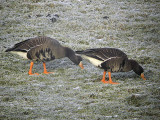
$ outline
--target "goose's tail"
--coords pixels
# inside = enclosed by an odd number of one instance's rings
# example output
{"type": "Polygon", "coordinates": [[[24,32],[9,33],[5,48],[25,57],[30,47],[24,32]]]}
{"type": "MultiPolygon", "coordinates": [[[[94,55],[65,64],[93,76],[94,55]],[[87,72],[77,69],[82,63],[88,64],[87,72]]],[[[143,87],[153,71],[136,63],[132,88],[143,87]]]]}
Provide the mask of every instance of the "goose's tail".
{"type": "Polygon", "coordinates": [[[4,51],[7,52],[13,51],[13,48],[9,48],[4,51]]]}
{"type": "Polygon", "coordinates": [[[84,51],[83,50],[81,51],[75,51],[76,54],[83,54],[84,51]]]}

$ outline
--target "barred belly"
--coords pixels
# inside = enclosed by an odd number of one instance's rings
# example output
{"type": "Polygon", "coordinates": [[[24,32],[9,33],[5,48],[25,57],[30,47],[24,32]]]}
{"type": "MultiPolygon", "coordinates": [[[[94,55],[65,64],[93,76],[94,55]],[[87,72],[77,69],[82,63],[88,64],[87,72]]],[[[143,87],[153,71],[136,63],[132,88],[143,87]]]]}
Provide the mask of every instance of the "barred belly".
{"type": "Polygon", "coordinates": [[[48,48],[44,49],[42,49],[39,51],[35,53],[36,59],[38,61],[44,61],[42,62],[53,60],[55,59],[55,57],[52,53],[52,51],[48,48]]]}

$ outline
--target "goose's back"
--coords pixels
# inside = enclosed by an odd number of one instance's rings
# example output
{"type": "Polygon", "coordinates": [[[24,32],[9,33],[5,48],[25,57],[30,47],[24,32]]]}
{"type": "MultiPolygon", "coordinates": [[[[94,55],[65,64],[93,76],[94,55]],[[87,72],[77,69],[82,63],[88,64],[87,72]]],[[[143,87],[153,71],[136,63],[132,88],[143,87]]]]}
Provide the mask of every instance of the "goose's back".
{"type": "Polygon", "coordinates": [[[125,53],[118,49],[112,48],[96,48],[94,49],[88,49],[84,51],[80,52],[77,53],[79,53],[87,56],[90,57],[100,60],[104,61],[110,58],[115,57],[127,57],[127,55],[125,53]]]}
{"type": "Polygon", "coordinates": [[[59,45],[58,44],[60,43],[58,41],[48,37],[42,36],[41,37],[37,37],[28,39],[24,41],[18,43],[13,46],[12,48],[8,49],[8,51],[28,51],[33,48],[43,45],[51,43],[59,45]]]}
{"type": "Polygon", "coordinates": [[[124,69],[125,64],[128,59],[126,54],[120,50],[115,48],[95,48],[93,49],[88,49],[84,51],[77,51],[77,55],[78,54],[86,55],[84,57],[90,60],[90,62],[96,66],[97,66],[107,71],[116,72],[120,72],[121,70],[121,73],[124,69]]]}
{"type": "Polygon", "coordinates": [[[44,38],[39,38],[40,44],[39,44],[35,47],[34,47],[27,52],[27,56],[29,59],[41,61],[48,61],[64,57],[65,55],[63,47],[64,49],[64,47],[60,45],[60,44],[57,40],[47,37],[42,37],[44,38]]]}
{"type": "Polygon", "coordinates": [[[11,51],[21,56],[25,56],[29,59],[32,60],[43,61],[47,61],[52,60],[56,58],[59,58],[64,57],[64,53],[63,48],[58,41],[49,37],[48,37],[43,36],[39,37],[28,39],[19,43],[15,44],[12,48],[5,50],[8,51],[6,52],[11,51]]]}

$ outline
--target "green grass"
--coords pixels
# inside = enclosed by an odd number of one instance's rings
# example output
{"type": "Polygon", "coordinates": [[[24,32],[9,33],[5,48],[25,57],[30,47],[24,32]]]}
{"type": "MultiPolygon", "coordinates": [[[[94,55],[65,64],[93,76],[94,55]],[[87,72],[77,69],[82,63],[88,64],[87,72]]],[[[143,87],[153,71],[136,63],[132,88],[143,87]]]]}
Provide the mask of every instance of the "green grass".
{"type": "MultiPolygon", "coordinates": [[[[54,1],[32,0],[25,0],[25,2],[19,0],[17,1],[0,2],[0,9],[2,14],[0,19],[1,23],[0,42],[1,45],[0,50],[0,101],[0,119],[17,119],[53,119],[57,120],[76,119],[89,120],[122,119],[153,119],[157,120],[160,118],[159,113],[160,96],[159,81],[160,76],[159,63],[160,56],[159,55],[159,21],[158,12],[159,6],[156,1],[146,0],[141,1],[133,0],[125,0],[101,1],[97,0],[93,1],[65,1],[59,2],[58,0],[54,1]],[[52,61],[47,63],[47,70],[55,73],[47,75],[43,74],[43,67],[42,63],[34,63],[33,72],[38,72],[40,75],[29,76],[28,73],[30,62],[20,58],[21,57],[3,52],[9,47],[23,40],[42,35],[51,37],[60,41],[60,43],[75,50],[81,50],[90,48],[105,47],[113,47],[118,48],[125,52],[128,56],[130,58],[137,60],[143,67],[145,71],[144,74],[147,79],[146,82],[133,72],[123,73],[112,73],[112,81],[121,83],[118,85],[110,85],[101,83],[103,72],[104,71],[95,67],[87,61],[83,60],[85,69],[81,70],[78,66],[74,65],[68,58],[52,61]],[[50,20],[56,13],[59,17],[54,24],[50,20]],[[103,19],[104,16],[108,16],[108,19],[103,19]],[[49,14],[53,15],[50,17],[45,17],[49,14]]],[[[108,79],[108,75],[106,75],[106,79],[108,79]]]]}

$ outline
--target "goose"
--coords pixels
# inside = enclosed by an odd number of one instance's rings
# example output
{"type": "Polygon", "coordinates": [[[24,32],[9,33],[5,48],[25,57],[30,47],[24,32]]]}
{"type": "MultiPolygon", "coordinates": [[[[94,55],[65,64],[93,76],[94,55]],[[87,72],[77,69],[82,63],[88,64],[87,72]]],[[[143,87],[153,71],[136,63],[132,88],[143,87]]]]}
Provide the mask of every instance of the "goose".
{"type": "Polygon", "coordinates": [[[32,73],[32,69],[35,61],[38,61],[43,62],[44,72],[42,73],[46,74],[52,73],[54,72],[47,72],[46,65],[45,63],[48,61],[54,60],[55,59],[59,59],[64,57],[68,57],[71,61],[77,65],[79,65],[83,70],[82,58],[79,56],[75,55],[75,53],[72,49],[67,47],[63,47],[58,41],[49,37],[43,36],[38,36],[40,37],[31,38],[18,43],[13,46],[12,48],[8,48],[5,52],[10,52],[16,54],[17,54],[22,57],[26,59],[27,59],[31,60],[30,67],[28,74],[31,75],[40,75],[37,73],[32,73]]]}
{"type": "Polygon", "coordinates": [[[134,60],[130,59],[129,60],[126,54],[120,50],[115,48],[92,48],[94,49],[89,49],[80,51],[76,51],[76,54],[82,56],[82,58],[89,60],[92,64],[102,69],[104,69],[103,76],[101,82],[109,84],[120,84],[112,81],[111,76],[111,72],[127,72],[133,70],[136,74],[140,75],[143,80],[147,80],[146,79],[143,72],[144,72],[143,68],[134,60]],[[108,72],[109,79],[107,82],[105,79],[106,71],[108,72]]]}

